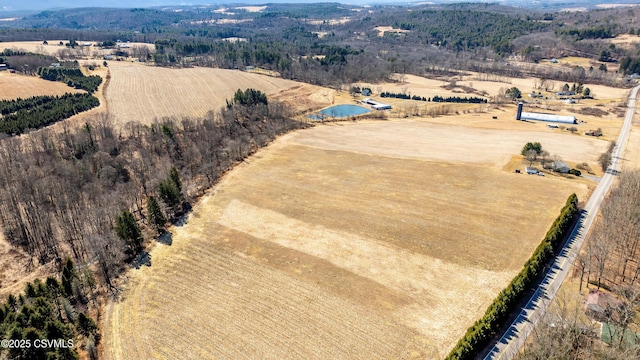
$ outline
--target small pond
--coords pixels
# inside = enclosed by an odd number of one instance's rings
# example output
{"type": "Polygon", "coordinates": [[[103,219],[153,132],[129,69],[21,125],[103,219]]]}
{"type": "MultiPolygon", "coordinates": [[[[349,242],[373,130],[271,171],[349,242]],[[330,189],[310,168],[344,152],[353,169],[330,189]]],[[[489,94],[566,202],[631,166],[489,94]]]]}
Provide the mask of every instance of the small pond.
{"type": "Polygon", "coordinates": [[[320,120],[322,115],[324,115],[325,119],[340,118],[359,115],[368,113],[372,110],[356,105],[346,104],[341,104],[343,105],[338,105],[327,108],[320,111],[317,114],[309,115],[309,117],[315,120],[320,120]]]}

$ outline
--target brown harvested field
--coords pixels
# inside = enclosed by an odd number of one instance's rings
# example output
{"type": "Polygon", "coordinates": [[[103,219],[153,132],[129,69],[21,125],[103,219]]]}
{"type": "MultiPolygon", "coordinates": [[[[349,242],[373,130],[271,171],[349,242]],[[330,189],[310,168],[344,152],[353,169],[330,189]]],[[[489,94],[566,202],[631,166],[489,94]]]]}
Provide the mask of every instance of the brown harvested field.
{"type": "MultiPolygon", "coordinates": [[[[412,121],[346,123],[315,127],[283,136],[228,174],[220,184],[196,205],[186,225],[175,229],[172,246],[158,245],[151,251],[152,266],[131,272],[121,300],[109,306],[104,323],[104,348],[107,359],[156,358],[186,359],[191,358],[356,359],[441,358],[519,270],[535,248],[571,192],[585,199],[587,186],[561,178],[520,175],[501,171],[503,156],[517,152],[523,144],[513,139],[530,139],[532,132],[506,131],[492,137],[483,130],[412,121]]],[[[584,146],[588,158],[600,144],[576,137],[578,143],[564,144],[566,157],[580,156],[573,148],[584,146]]],[[[551,133],[537,139],[552,146],[551,133]]]]}
{"type": "Polygon", "coordinates": [[[385,32],[394,33],[406,33],[410,32],[409,30],[397,29],[396,29],[391,26],[378,26],[373,29],[378,32],[378,36],[383,37],[385,32]]]}
{"type": "Polygon", "coordinates": [[[492,164],[497,168],[501,168],[511,156],[518,154],[523,145],[530,141],[539,141],[547,151],[569,161],[578,161],[595,162],[602,152],[606,151],[608,143],[595,138],[568,134],[559,134],[559,131],[539,131],[495,130],[446,125],[417,120],[408,121],[364,122],[356,126],[351,125],[325,126],[313,130],[313,136],[292,136],[291,142],[301,145],[327,149],[361,153],[367,153],[398,158],[423,159],[453,163],[465,163],[492,164]],[[398,143],[388,139],[397,139],[398,143]]]}
{"type": "Polygon", "coordinates": [[[225,104],[226,100],[232,98],[237,89],[256,88],[276,98],[278,93],[296,88],[300,89],[296,94],[302,99],[307,99],[310,107],[318,93],[327,93],[326,89],[283,79],[234,70],[203,68],[173,69],[141,65],[136,63],[120,62],[111,62],[109,66],[111,73],[111,80],[106,96],[110,113],[119,124],[134,121],[150,124],[155,118],[160,119],[164,117],[201,117],[210,111],[216,111],[225,104]]]}
{"type": "Polygon", "coordinates": [[[44,80],[38,77],[18,74],[12,74],[7,71],[0,72],[0,100],[5,100],[43,95],[62,95],[66,93],[74,93],[83,92],[83,91],[72,88],[63,83],[44,80]]]}

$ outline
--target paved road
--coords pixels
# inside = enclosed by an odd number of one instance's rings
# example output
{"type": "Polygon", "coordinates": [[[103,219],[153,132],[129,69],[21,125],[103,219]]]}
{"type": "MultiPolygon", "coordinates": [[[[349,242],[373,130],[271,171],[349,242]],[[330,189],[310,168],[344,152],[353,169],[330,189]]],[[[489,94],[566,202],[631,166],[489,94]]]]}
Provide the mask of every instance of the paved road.
{"type": "Polygon", "coordinates": [[[581,213],[580,219],[571,233],[560,254],[554,261],[553,265],[531,298],[498,342],[484,358],[486,360],[510,360],[519,352],[527,338],[548,307],[566,276],[588,232],[602,201],[609,190],[614,179],[615,174],[619,169],[620,163],[632,124],[637,96],[640,86],[636,86],[632,90],[629,98],[628,107],[620,134],[612,153],[612,161],[609,168],[590,197],[585,207],[581,213]]]}

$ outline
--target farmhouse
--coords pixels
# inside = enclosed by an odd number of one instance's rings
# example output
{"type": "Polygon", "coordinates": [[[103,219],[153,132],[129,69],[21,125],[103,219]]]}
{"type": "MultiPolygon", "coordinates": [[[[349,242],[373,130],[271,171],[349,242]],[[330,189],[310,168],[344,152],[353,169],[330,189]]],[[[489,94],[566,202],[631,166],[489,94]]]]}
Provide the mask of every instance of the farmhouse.
{"type": "Polygon", "coordinates": [[[536,174],[538,173],[538,169],[534,167],[528,166],[525,169],[526,173],[529,174],[536,174]]]}

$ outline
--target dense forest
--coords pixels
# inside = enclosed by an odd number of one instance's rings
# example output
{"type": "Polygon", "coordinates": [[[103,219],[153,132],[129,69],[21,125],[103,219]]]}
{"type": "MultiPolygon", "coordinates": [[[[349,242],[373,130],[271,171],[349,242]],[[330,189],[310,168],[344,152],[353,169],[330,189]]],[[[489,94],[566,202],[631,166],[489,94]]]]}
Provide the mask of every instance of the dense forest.
{"type": "Polygon", "coordinates": [[[232,166],[272,140],[277,135],[305,125],[290,119],[290,112],[279,103],[270,101],[266,106],[264,95],[255,91],[239,92],[219,114],[212,113],[201,119],[168,120],[149,126],[131,123],[118,132],[106,117],[94,119],[84,127],[57,132],[45,129],[26,137],[4,139],[0,144],[0,162],[5,170],[0,176],[0,217],[5,235],[14,245],[22,247],[40,263],[55,261],[61,268],[65,255],[71,255],[79,265],[92,263],[103,284],[114,290],[112,281],[143,248],[142,241],[156,236],[159,225],[157,219],[177,219],[195,196],[199,196],[232,166]],[[152,196],[160,204],[162,217],[157,212],[151,217],[148,205],[152,196]]]}

